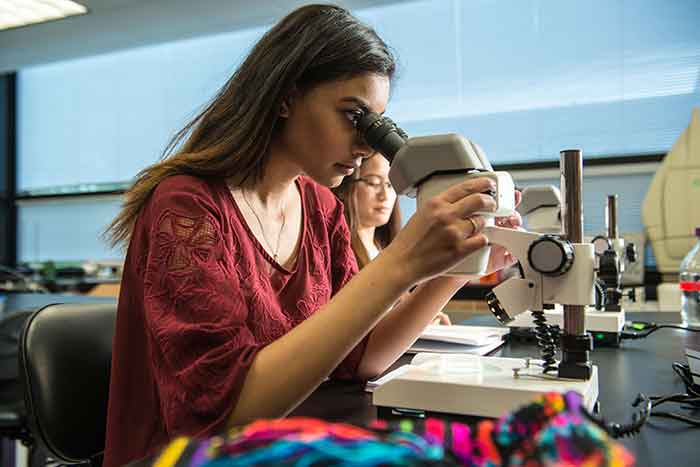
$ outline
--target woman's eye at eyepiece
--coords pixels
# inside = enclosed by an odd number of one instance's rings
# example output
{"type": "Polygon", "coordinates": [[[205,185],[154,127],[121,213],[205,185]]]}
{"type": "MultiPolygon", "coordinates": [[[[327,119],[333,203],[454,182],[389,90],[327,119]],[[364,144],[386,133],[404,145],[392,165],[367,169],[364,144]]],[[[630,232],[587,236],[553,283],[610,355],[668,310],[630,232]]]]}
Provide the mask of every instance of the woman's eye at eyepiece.
{"type": "Polygon", "coordinates": [[[357,128],[359,121],[362,117],[364,113],[360,110],[349,110],[351,111],[346,111],[345,113],[348,118],[353,126],[353,127],[357,128]]]}

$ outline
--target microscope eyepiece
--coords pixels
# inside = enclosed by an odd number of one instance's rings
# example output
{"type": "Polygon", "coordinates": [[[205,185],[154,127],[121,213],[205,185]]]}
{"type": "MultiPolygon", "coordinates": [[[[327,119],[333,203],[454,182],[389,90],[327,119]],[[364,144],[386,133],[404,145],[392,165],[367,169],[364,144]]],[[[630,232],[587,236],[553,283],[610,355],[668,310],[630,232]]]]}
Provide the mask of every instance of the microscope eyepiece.
{"type": "Polygon", "coordinates": [[[358,119],[356,127],[359,134],[371,148],[379,152],[391,163],[395,155],[408,139],[408,135],[392,121],[389,117],[383,116],[373,112],[368,112],[358,119]]]}

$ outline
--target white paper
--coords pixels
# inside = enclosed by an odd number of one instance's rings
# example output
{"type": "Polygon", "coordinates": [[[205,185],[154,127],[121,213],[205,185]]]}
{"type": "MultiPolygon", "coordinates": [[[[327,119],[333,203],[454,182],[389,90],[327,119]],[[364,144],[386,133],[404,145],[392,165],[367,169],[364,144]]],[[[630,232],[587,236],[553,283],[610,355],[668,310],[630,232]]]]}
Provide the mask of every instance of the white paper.
{"type": "Polygon", "coordinates": [[[463,354],[485,355],[504,344],[503,340],[500,338],[491,341],[484,345],[475,346],[469,345],[446,342],[442,342],[419,339],[408,349],[406,353],[413,354],[424,352],[431,353],[440,353],[463,354]]]}
{"type": "Polygon", "coordinates": [[[428,325],[420,336],[420,340],[428,340],[442,342],[449,342],[459,344],[464,344],[474,346],[481,346],[502,340],[503,336],[511,330],[507,327],[484,326],[440,325],[428,325]]]}

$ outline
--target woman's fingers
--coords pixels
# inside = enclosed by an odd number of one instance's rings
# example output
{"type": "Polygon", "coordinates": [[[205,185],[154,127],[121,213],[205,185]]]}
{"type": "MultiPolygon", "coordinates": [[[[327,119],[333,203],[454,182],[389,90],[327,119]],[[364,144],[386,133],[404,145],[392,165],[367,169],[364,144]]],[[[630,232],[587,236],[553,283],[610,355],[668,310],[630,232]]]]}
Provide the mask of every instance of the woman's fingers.
{"type": "Polygon", "coordinates": [[[488,246],[489,242],[486,236],[480,233],[476,233],[478,234],[468,236],[461,241],[460,246],[461,253],[464,255],[469,254],[482,248],[488,246]]]}
{"type": "Polygon", "coordinates": [[[520,214],[516,212],[515,214],[510,216],[504,217],[497,217],[495,220],[495,225],[499,226],[511,228],[519,228],[522,224],[522,218],[520,214]]]}
{"type": "Polygon", "coordinates": [[[441,196],[449,203],[455,203],[468,196],[475,193],[480,193],[495,190],[495,183],[490,178],[482,177],[475,178],[456,184],[445,190],[441,196]]]}
{"type": "Polygon", "coordinates": [[[464,225],[465,229],[465,236],[468,237],[472,236],[482,231],[485,226],[485,219],[481,216],[473,215],[466,218],[466,224],[464,225]]]}
{"type": "Polygon", "coordinates": [[[489,241],[482,232],[486,223],[484,217],[478,214],[493,212],[496,208],[496,202],[491,193],[495,189],[494,181],[485,177],[478,177],[455,185],[429,200],[418,209],[416,213],[383,253],[396,256],[398,260],[407,263],[406,270],[412,279],[423,280],[445,272],[467,256],[487,246],[489,241]]]}
{"type": "Polygon", "coordinates": [[[458,201],[453,204],[456,216],[463,219],[473,215],[478,212],[491,212],[495,210],[497,206],[496,201],[490,195],[479,193],[473,193],[458,201]]]}

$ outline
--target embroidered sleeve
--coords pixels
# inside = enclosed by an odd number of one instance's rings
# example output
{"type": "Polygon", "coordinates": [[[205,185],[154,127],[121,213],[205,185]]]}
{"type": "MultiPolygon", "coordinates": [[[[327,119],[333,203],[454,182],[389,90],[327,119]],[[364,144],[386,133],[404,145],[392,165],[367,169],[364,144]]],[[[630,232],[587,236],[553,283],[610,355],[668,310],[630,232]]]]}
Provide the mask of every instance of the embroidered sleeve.
{"type": "Polygon", "coordinates": [[[247,308],[241,294],[237,274],[225,258],[221,227],[209,200],[191,193],[170,194],[152,201],[149,249],[144,278],[144,306],[152,344],[152,363],[166,428],[170,436],[207,434],[220,430],[234,407],[248,371],[260,347],[246,325],[247,308]]]}
{"type": "MultiPolygon", "coordinates": [[[[333,290],[333,296],[359,271],[355,255],[351,247],[350,232],[344,217],[342,204],[339,204],[331,223],[333,230],[330,236],[331,242],[331,266],[333,290]]],[[[348,355],[332,373],[331,378],[343,380],[357,380],[357,369],[364,355],[369,337],[369,333],[348,355]]]]}

